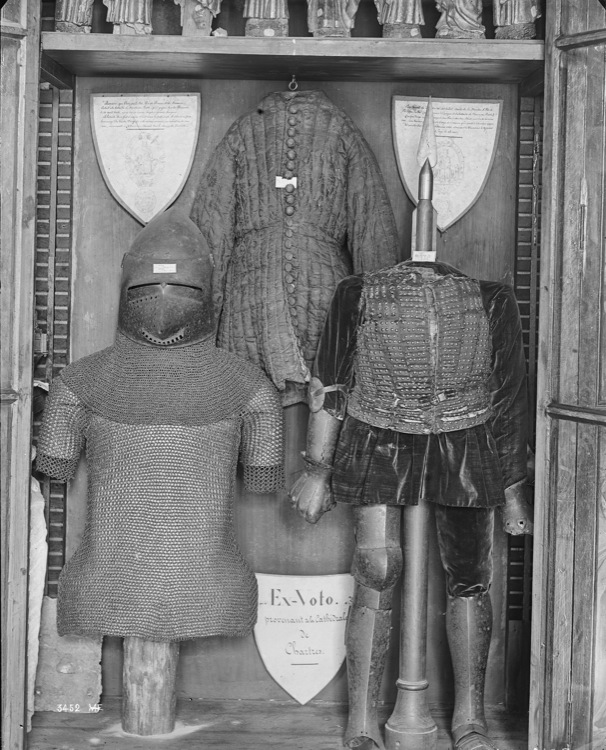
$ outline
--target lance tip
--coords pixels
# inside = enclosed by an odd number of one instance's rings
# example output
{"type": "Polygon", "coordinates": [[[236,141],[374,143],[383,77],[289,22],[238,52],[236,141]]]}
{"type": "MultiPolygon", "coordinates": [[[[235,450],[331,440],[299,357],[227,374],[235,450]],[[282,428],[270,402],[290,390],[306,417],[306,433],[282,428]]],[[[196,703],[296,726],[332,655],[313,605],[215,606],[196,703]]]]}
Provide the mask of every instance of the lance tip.
{"type": "Polygon", "coordinates": [[[419,200],[431,200],[433,192],[433,171],[428,157],[422,167],[419,174],[419,200]]]}

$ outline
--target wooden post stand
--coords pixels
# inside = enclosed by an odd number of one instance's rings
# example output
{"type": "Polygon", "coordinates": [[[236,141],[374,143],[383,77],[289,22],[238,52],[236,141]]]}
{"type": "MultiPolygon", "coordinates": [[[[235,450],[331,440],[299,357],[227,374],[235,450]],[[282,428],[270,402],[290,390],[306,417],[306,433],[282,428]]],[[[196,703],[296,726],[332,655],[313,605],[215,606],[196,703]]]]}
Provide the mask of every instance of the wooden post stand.
{"type": "Polygon", "coordinates": [[[416,506],[403,507],[403,533],[404,569],[402,583],[399,676],[397,683],[398,693],[394,710],[385,727],[387,750],[437,750],[437,727],[429,711],[427,699],[426,660],[428,562],[428,523],[431,511],[425,501],[416,506]]]}
{"type": "Polygon", "coordinates": [[[175,682],[179,651],[179,642],[154,642],[135,637],[126,637],[124,641],[122,724],[123,730],[128,733],[146,736],[169,733],[173,731],[175,723],[176,701],[175,682]]]}

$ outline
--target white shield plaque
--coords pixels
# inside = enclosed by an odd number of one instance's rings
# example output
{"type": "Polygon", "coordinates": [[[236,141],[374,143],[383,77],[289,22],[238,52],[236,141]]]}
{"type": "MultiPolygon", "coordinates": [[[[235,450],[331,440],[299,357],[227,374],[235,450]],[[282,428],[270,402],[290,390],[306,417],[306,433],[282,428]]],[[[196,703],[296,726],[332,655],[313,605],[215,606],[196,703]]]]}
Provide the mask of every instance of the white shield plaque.
{"type": "MultiPolygon", "coordinates": [[[[481,194],[493,163],[500,127],[502,102],[498,100],[435,98],[431,98],[437,148],[437,163],[434,169],[433,204],[437,212],[437,223],[439,231],[444,231],[465,214],[474,204],[481,194]]],[[[418,193],[418,178],[421,165],[418,161],[419,142],[429,97],[394,96],[392,116],[394,145],[401,177],[409,197],[416,205],[418,193]]]]}
{"type": "Polygon", "coordinates": [[[320,692],[337,674],[345,658],[345,627],[353,593],[354,578],[348,574],[320,576],[297,576],[257,574],[259,589],[259,609],[254,634],[258,650],[266,668],[275,681],[300,704],[305,704],[320,692]]]}
{"type": "Polygon", "coordinates": [[[190,171],[198,138],[200,114],[200,95],[196,93],[171,94],[91,94],[91,119],[93,138],[100,168],[108,188],[119,203],[144,225],[171,204],[178,196],[183,188],[190,171]]]}

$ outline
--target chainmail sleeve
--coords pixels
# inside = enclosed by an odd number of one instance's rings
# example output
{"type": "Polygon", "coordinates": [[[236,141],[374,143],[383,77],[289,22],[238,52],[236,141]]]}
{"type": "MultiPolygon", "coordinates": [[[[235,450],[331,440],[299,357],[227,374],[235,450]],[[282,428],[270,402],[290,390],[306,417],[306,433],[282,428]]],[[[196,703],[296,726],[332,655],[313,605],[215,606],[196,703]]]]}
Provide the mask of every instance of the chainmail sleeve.
{"type": "Polygon", "coordinates": [[[267,382],[256,389],[243,416],[242,440],[240,458],[244,468],[244,483],[247,489],[256,493],[272,492],[285,487],[283,435],[283,410],[276,390],[267,382]]]}
{"type": "Polygon", "coordinates": [[[42,473],[61,481],[67,481],[73,477],[84,442],[87,417],[85,407],[77,396],[66,386],[60,376],[52,384],[43,417],[40,434],[37,445],[36,468],[42,473]]]}

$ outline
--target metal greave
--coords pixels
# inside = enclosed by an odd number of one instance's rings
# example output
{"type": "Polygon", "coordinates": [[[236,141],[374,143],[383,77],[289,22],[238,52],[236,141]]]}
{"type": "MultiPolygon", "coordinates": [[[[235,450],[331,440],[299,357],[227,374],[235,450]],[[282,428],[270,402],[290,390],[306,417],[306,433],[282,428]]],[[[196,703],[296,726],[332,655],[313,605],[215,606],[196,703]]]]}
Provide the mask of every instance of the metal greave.
{"type": "Polygon", "coordinates": [[[485,593],[470,597],[449,597],[446,619],[447,636],[453,665],[455,689],[455,705],[452,722],[452,732],[455,743],[462,737],[474,730],[484,734],[488,732],[484,712],[484,692],[485,676],[492,631],[492,608],[490,595],[485,593]]]}
{"type": "Polygon", "coordinates": [[[377,705],[390,638],[392,608],[379,610],[353,604],[349,617],[346,638],[349,702],[349,715],[344,741],[347,746],[354,747],[350,742],[366,737],[371,739],[380,750],[385,750],[378,724],[377,705]]]}
{"type": "Polygon", "coordinates": [[[400,509],[396,507],[380,506],[365,506],[354,509],[356,546],[352,568],[356,584],[354,599],[348,620],[346,638],[349,700],[349,718],[344,740],[346,745],[353,747],[365,738],[371,739],[380,750],[385,750],[378,724],[377,705],[390,638],[393,592],[401,571],[402,559],[400,540],[400,509]]]}

